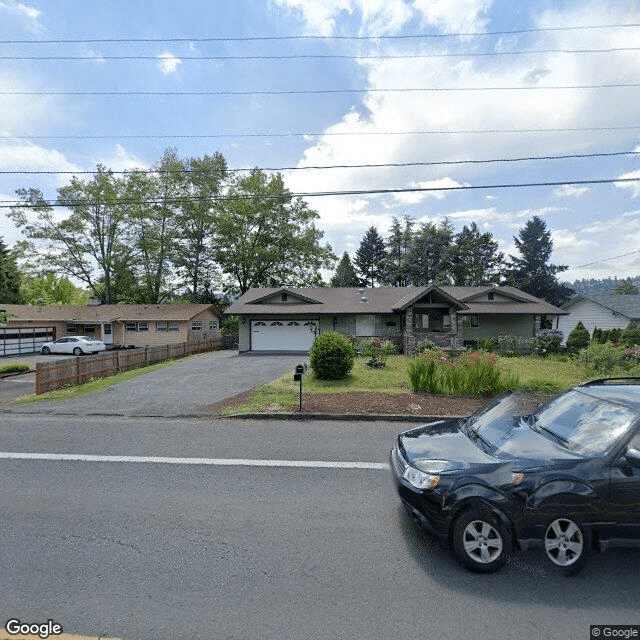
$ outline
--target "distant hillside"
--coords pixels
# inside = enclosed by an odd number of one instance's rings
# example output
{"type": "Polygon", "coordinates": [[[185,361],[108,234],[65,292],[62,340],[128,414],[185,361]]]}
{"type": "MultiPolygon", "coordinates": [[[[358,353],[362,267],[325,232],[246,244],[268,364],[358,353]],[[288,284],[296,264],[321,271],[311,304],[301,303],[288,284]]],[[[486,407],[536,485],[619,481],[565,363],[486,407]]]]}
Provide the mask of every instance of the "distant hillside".
{"type": "MultiPolygon", "coordinates": [[[[612,294],[614,289],[620,285],[626,278],[619,279],[617,278],[609,278],[605,279],[584,279],[575,281],[568,285],[575,290],[577,294],[590,295],[603,295],[612,294]]],[[[634,283],[634,284],[640,288],[640,276],[632,276],[631,279],[634,283]]]]}

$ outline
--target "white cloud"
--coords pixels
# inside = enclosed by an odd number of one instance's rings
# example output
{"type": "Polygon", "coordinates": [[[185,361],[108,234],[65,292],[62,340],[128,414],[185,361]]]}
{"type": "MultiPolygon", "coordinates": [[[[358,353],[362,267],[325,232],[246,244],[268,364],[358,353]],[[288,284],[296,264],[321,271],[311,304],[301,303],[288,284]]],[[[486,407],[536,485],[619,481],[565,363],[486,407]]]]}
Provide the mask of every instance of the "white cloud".
{"type": "Polygon", "coordinates": [[[554,190],[553,191],[553,195],[557,197],[579,197],[589,192],[590,192],[590,188],[582,186],[570,185],[564,185],[554,190]]]}
{"type": "Polygon", "coordinates": [[[173,54],[169,52],[165,52],[158,55],[157,58],[158,59],[157,66],[160,71],[163,75],[170,75],[175,74],[182,62],[182,61],[173,54]]]}
{"type": "MultiPolygon", "coordinates": [[[[60,152],[54,149],[50,149],[22,140],[3,140],[0,134],[0,169],[6,170],[45,171],[80,171],[79,167],[70,161],[60,152]]],[[[66,182],[69,176],[57,176],[53,179],[59,184],[66,182]]]]}
{"type": "Polygon", "coordinates": [[[18,2],[15,0],[0,0],[0,10],[4,9],[5,10],[17,14],[22,17],[26,17],[30,21],[36,23],[38,19],[42,14],[42,12],[34,7],[18,2]]]}
{"type": "Polygon", "coordinates": [[[428,189],[428,191],[407,192],[394,194],[395,198],[402,204],[416,204],[421,202],[428,198],[434,198],[438,200],[444,199],[447,192],[439,189],[453,189],[462,187],[466,185],[447,177],[434,180],[423,181],[412,184],[407,188],[428,189]]]}
{"type": "Polygon", "coordinates": [[[633,198],[640,196],[640,169],[632,172],[627,173],[620,176],[620,179],[635,180],[631,182],[615,182],[616,187],[626,190],[630,192],[633,198]]]}
{"type": "Polygon", "coordinates": [[[425,21],[446,33],[474,33],[484,30],[487,22],[486,18],[481,17],[491,6],[493,0],[415,0],[414,7],[422,13],[425,21]]]}
{"type": "Polygon", "coordinates": [[[144,169],[148,168],[148,164],[136,155],[127,151],[122,145],[117,144],[111,154],[102,156],[96,159],[95,164],[101,164],[114,171],[126,171],[136,169],[144,169]]]}

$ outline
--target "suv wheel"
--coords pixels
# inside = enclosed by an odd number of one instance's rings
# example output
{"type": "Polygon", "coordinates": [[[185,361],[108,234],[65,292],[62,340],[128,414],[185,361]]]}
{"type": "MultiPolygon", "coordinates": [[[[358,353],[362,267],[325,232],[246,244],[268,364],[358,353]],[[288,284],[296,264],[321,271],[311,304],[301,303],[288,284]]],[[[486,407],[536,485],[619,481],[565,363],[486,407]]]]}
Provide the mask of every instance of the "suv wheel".
{"type": "Polygon", "coordinates": [[[566,575],[572,575],[581,569],[586,560],[591,542],[589,532],[571,519],[567,518],[557,518],[550,523],[546,529],[544,541],[545,554],[549,562],[562,573],[566,575]]]}
{"type": "Polygon", "coordinates": [[[478,508],[473,508],[462,513],[456,521],[453,530],[452,546],[459,561],[467,568],[476,572],[487,573],[499,570],[503,565],[509,549],[508,535],[504,526],[496,516],[478,508]]]}

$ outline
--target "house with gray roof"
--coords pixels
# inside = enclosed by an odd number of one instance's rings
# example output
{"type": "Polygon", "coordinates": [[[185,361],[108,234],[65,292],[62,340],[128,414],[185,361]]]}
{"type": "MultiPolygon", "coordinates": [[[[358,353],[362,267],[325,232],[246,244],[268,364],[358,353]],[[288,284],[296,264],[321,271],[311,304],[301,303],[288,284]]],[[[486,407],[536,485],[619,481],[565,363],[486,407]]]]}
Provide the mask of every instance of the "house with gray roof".
{"type": "Polygon", "coordinates": [[[308,351],[316,335],[323,331],[334,331],[358,337],[386,337],[393,340],[406,352],[413,352],[418,341],[428,339],[445,348],[457,348],[476,344],[479,339],[505,334],[531,338],[542,328],[556,328],[560,317],[569,313],[512,287],[465,287],[428,285],[424,287],[324,288],[301,288],[285,287],[248,289],[224,314],[239,317],[239,348],[241,352],[256,351],[308,351]]]}
{"type": "Polygon", "coordinates": [[[161,344],[171,344],[219,338],[221,314],[213,304],[174,304],[116,305],[90,304],[86,306],[46,305],[41,306],[0,304],[0,310],[9,314],[6,324],[0,327],[0,356],[39,350],[45,342],[68,335],[87,335],[103,341],[108,347],[138,347],[161,344]]]}
{"type": "Polygon", "coordinates": [[[570,314],[560,318],[559,327],[566,337],[580,321],[592,336],[594,328],[606,330],[619,328],[624,330],[631,321],[640,322],[640,295],[620,294],[609,294],[607,295],[578,295],[564,305],[562,309],[570,314]]]}

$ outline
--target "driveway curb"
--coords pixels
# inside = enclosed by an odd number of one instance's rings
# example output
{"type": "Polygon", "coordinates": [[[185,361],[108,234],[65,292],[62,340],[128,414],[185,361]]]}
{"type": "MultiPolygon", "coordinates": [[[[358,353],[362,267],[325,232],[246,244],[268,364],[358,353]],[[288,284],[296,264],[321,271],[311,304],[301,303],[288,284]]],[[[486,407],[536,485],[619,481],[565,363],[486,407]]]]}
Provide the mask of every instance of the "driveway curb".
{"type": "Polygon", "coordinates": [[[460,419],[468,416],[424,416],[397,414],[381,414],[376,415],[368,414],[339,414],[309,413],[304,412],[286,413],[268,413],[270,414],[258,413],[234,414],[223,416],[220,418],[243,419],[299,420],[320,420],[353,421],[390,421],[423,423],[449,419],[460,419]]]}

